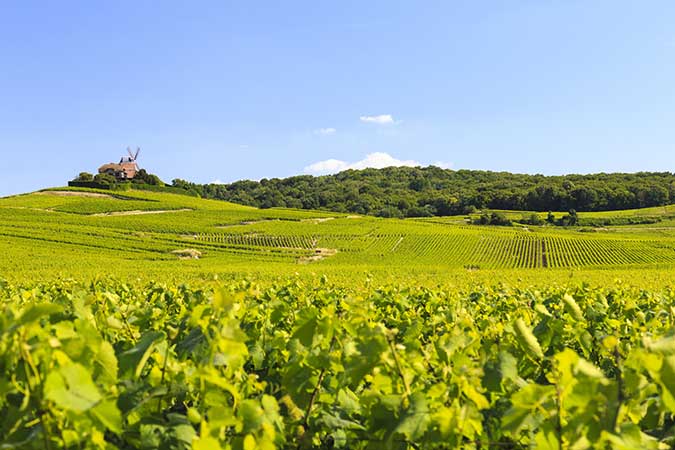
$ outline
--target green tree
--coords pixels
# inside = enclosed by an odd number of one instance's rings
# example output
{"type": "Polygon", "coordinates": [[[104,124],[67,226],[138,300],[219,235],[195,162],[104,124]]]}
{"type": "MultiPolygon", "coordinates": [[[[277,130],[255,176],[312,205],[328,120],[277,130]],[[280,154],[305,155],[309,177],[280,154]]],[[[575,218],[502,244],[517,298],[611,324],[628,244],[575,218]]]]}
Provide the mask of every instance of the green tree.
{"type": "Polygon", "coordinates": [[[529,225],[538,226],[542,225],[546,222],[536,213],[531,213],[533,214],[526,215],[521,218],[521,223],[524,223],[529,225]]]}
{"type": "Polygon", "coordinates": [[[81,182],[91,182],[94,180],[94,176],[90,173],[86,172],[81,172],[74,180],[74,181],[81,182]]]}
{"type": "Polygon", "coordinates": [[[387,206],[378,211],[376,215],[379,217],[388,218],[401,218],[403,217],[403,213],[397,208],[393,206],[387,206]]]}
{"type": "Polygon", "coordinates": [[[136,174],[132,181],[135,183],[140,183],[157,186],[164,186],[165,184],[158,176],[153,174],[149,174],[145,169],[140,169],[136,174]]]}
{"type": "Polygon", "coordinates": [[[115,177],[106,173],[100,173],[95,176],[94,177],[93,181],[101,185],[110,186],[114,186],[118,183],[115,177]]]}

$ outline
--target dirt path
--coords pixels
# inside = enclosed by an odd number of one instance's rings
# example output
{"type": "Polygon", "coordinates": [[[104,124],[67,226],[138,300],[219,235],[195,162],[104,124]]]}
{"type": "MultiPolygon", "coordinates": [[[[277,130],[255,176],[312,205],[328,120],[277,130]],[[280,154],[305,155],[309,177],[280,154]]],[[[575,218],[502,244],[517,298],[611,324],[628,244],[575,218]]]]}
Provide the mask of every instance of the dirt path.
{"type": "Polygon", "coordinates": [[[112,195],[99,193],[78,191],[42,191],[37,193],[39,195],[67,196],[83,197],[102,198],[113,198],[112,195]]]}
{"type": "Polygon", "coordinates": [[[541,244],[542,264],[544,268],[548,268],[548,262],[546,244],[545,240],[541,240],[541,244]]]}
{"type": "Polygon", "coordinates": [[[167,210],[143,210],[121,211],[117,211],[105,213],[101,213],[91,214],[90,217],[97,217],[120,216],[124,216],[145,215],[154,214],[175,213],[179,212],[194,211],[188,208],[183,209],[167,210]]]}
{"type": "Polygon", "coordinates": [[[336,219],[334,218],[336,217],[327,217],[323,218],[315,218],[301,219],[301,222],[307,223],[307,222],[316,224],[325,222],[336,219]]]}

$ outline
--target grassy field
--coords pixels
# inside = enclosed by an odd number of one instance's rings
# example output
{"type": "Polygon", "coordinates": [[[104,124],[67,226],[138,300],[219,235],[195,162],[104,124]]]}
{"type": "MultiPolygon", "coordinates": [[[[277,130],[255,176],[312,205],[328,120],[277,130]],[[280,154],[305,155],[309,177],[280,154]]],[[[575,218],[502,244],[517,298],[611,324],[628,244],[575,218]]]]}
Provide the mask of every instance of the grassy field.
{"type": "MultiPolygon", "coordinates": [[[[363,280],[371,278],[436,284],[491,281],[560,282],[594,280],[604,283],[617,278],[633,282],[637,278],[645,283],[663,284],[675,266],[675,224],[667,220],[654,224],[574,228],[522,226],[502,227],[468,225],[463,217],[423,219],[385,219],[319,212],[281,209],[261,210],[228,203],[172,194],[130,191],[119,195],[104,191],[73,189],[56,189],[0,199],[0,251],[5,256],[0,262],[0,275],[11,280],[107,276],[147,279],[208,279],[214,276],[229,277],[242,274],[266,278],[296,274],[301,277],[324,273],[336,280],[363,280]],[[183,250],[196,250],[200,259],[186,259],[178,253],[183,250]]],[[[671,206],[644,210],[580,214],[581,219],[625,217],[671,217],[675,209],[671,206]]],[[[522,216],[522,212],[511,212],[514,217],[522,216]]]]}

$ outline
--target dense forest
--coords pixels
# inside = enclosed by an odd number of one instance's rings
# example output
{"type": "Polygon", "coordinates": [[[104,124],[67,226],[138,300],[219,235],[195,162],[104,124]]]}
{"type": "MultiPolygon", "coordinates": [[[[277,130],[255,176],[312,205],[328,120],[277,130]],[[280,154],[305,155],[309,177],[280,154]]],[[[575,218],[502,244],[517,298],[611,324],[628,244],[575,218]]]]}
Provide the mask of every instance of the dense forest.
{"type": "Polygon", "coordinates": [[[318,176],[303,175],[282,179],[243,180],[228,184],[214,184],[200,185],[177,179],[173,181],[173,185],[206,198],[219,199],[262,208],[283,207],[326,210],[391,217],[441,216],[471,213],[483,209],[495,209],[541,211],[597,211],[639,208],[675,203],[675,174],[667,172],[657,173],[650,172],[552,176],[469,170],[449,170],[431,167],[393,167],[380,169],[349,170],[334,175],[318,176]]]}

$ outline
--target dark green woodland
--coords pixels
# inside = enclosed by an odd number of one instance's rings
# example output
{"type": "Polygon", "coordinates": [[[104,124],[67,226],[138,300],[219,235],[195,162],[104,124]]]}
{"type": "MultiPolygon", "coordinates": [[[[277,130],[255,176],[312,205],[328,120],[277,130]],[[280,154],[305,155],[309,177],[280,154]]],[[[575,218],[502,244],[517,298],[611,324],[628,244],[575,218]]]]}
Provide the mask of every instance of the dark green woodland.
{"type": "Polygon", "coordinates": [[[409,217],[442,216],[471,213],[483,209],[546,211],[607,211],[658,206],[675,203],[675,173],[653,172],[551,176],[468,170],[448,170],[430,166],[426,167],[393,167],[381,169],[349,170],[334,175],[318,176],[304,175],[281,179],[275,178],[256,181],[245,180],[227,184],[198,184],[176,179],[172,186],[184,189],[205,198],[219,199],[262,208],[281,207],[316,209],[391,217],[409,217]]]}

